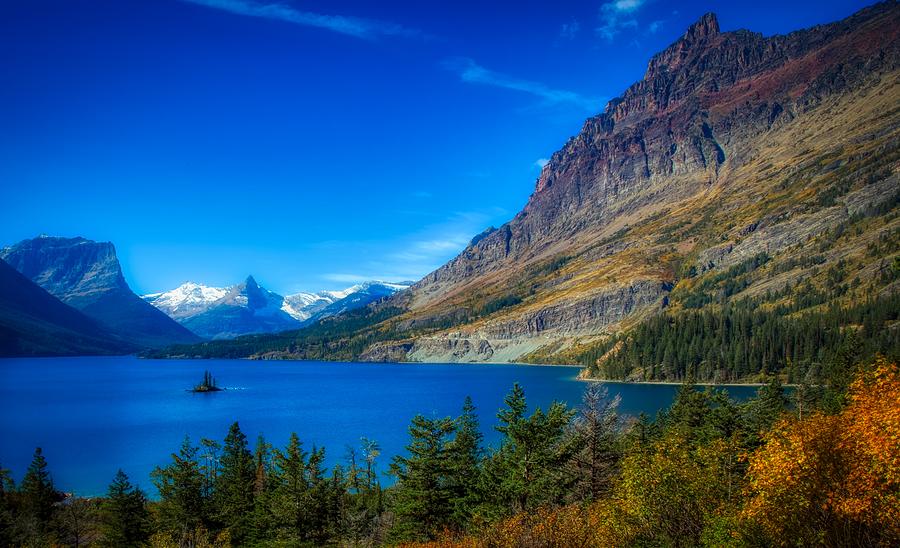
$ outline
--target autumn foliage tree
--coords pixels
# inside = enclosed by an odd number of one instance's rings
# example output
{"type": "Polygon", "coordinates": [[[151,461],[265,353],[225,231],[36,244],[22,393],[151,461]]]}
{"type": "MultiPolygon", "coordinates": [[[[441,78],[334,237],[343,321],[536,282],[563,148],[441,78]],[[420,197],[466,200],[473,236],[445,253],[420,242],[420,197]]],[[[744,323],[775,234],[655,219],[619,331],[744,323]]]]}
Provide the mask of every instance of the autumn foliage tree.
{"type": "Polygon", "coordinates": [[[783,420],[767,435],[765,445],[751,456],[748,471],[747,503],[741,515],[750,528],[757,527],[775,545],[897,545],[900,541],[900,369],[880,358],[869,372],[861,374],[851,384],[848,395],[849,403],[838,415],[816,414],[803,420],[791,419],[783,420]]]}

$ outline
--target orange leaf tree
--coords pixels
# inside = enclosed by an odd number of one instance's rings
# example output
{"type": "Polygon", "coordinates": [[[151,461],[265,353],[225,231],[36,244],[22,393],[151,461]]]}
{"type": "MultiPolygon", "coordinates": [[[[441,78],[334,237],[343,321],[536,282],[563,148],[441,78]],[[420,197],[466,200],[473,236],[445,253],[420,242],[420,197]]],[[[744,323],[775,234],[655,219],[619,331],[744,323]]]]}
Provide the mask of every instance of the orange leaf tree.
{"type": "Polygon", "coordinates": [[[838,415],[816,414],[804,420],[789,419],[779,422],[766,438],[766,443],[749,458],[747,500],[742,515],[748,531],[757,530],[768,537],[769,542],[782,544],[869,545],[891,545],[900,542],[900,369],[880,358],[869,372],[859,375],[849,388],[849,405],[838,415]]]}

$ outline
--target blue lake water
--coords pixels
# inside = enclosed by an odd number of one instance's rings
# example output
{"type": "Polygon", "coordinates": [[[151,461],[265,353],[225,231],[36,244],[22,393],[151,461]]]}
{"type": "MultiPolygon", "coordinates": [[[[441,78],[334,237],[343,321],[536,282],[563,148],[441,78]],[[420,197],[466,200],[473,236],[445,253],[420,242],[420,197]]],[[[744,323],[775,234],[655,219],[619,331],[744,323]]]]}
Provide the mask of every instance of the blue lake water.
{"type": "MultiPolygon", "coordinates": [[[[150,470],[168,463],[186,434],[196,442],[203,436],[221,441],[233,421],[237,420],[253,445],[260,432],[275,446],[284,447],[291,432],[296,431],[308,450],[313,444],[325,447],[329,465],[342,461],[348,445],[358,446],[361,436],[378,441],[382,450],[378,469],[385,471],[391,457],[402,452],[407,440],[407,427],[413,415],[458,416],[464,397],[470,394],[478,410],[487,444],[497,441],[495,414],[515,381],[523,386],[531,409],[558,400],[577,405],[586,384],[576,380],[577,368],[505,365],[391,364],[226,360],[142,360],[132,357],[59,358],[0,359],[0,466],[10,469],[19,482],[37,446],[42,447],[56,485],[60,489],[88,496],[103,493],[119,467],[151,494],[150,470]],[[186,390],[200,381],[208,368],[227,391],[195,395],[186,390]]],[[[670,404],[677,386],[610,383],[610,395],[621,394],[620,412],[631,415],[654,413],[670,404]]],[[[728,387],[730,395],[740,400],[755,394],[754,387],[728,387]]]]}

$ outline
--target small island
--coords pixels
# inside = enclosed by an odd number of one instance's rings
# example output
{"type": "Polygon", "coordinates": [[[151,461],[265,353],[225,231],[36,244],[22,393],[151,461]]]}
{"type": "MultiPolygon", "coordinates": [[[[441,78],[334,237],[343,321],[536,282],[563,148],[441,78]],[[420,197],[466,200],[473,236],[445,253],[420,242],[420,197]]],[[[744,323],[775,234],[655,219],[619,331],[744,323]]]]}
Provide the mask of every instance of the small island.
{"type": "Polygon", "coordinates": [[[223,391],[224,390],[216,385],[216,380],[209,371],[204,371],[203,381],[199,384],[194,386],[191,391],[195,393],[203,393],[223,391]]]}

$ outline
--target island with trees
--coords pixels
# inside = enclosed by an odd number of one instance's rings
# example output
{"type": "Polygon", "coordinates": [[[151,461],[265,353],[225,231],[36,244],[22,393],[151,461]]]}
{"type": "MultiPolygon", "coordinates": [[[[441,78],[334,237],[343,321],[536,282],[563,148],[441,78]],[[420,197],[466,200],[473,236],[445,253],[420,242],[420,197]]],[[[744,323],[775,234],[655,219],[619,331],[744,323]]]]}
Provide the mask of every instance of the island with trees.
{"type": "Polygon", "coordinates": [[[223,391],[225,389],[218,387],[216,380],[208,370],[204,372],[203,381],[199,384],[194,386],[190,391],[194,393],[206,393],[223,391]]]}

